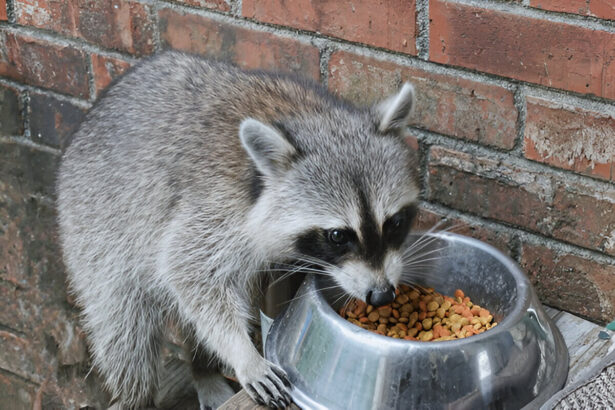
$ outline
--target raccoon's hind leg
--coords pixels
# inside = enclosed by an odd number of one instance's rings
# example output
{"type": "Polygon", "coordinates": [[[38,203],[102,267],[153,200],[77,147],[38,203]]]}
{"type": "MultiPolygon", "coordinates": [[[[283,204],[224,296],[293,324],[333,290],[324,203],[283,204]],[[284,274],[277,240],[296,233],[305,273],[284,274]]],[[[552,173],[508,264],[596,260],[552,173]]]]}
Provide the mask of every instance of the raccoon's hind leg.
{"type": "Polygon", "coordinates": [[[218,362],[193,338],[188,338],[186,345],[186,353],[190,360],[194,386],[197,393],[200,405],[200,410],[216,409],[236,393],[219,371],[218,362]]]}
{"type": "Polygon", "coordinates": [[[119,288],[115,290],[107,288],[104,293],[91,298],[85,305],[84,313],[86,328],[90,336],[91,348],[94,364],[103,376],[115,402],[119,401],[122,407],[135,408],[149,405],[157,385],[160,349],[162,337],[162,317],[161,308],[141,291],[125,293],[128,284],[124,284],[125,289],[119,288]]]}

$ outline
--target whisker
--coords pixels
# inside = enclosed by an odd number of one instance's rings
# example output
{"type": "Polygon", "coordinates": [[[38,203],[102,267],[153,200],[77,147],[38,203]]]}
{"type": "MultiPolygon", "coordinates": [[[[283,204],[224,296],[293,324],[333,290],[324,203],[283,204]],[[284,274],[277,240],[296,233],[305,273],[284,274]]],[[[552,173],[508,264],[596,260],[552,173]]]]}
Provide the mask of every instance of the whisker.
{"type": "Polygon", "coordinates": [[[419,237],[420,238],[404,251],[406,252],[409,251],[420,245],[424,242],[430,243],[434,241],[439,239],[437,235],[431,235],[435,233],[448,232],[453,232],[462,228],[469,225],[466,223],[457,223],[449,226],[439,230],[436,230],[448,220],[442,219],[419,237]]]}
{"type": "Polygon", "coordinates": [[[305,293],[298,296],[296,296],[284,302],[281,303],[283,304],[287,304],[293,301],[298,300],[301,298],[312,295],[312,293],[314,293],[317,291],[324,291],[333,289],[338,288],[342,288],[338,285],[335,285],[327,287],[321,288],[317,290],[309,290],[311,291],[305,293]]]}
{"type": "Polygon", "coordinates": [[[348,294],[344,292],[342,292],[341,296],[331,303],[332,307],[334,305],[343,298],[345,297],[346,298],[342,304],[342,306],[346,306],[350,301],[353,297],[353,296],[348,294]]]}
{"type": "Polygon", "coordinates": [[[401,255],[406,258],[416,255],[420,255],[423,253],[419,253],[425,249],[425,253],[430,252],[435,252],[442,251],[448,248],[450,246],[447,244],[444,245],[436,248],[432,248],[424,249],[427,247],[423,247],[419,249],[416,249],[413,253],[409,253],[405,252],[401,255]]]}
{"type": "Polygon", "coordinates": [[[414,243],[410,246],[404,250],[403,255],[411,255],[416,253],[426,248],[426,247],[439,240],[440,238],[428,234],[424,234],[414,243]]]}

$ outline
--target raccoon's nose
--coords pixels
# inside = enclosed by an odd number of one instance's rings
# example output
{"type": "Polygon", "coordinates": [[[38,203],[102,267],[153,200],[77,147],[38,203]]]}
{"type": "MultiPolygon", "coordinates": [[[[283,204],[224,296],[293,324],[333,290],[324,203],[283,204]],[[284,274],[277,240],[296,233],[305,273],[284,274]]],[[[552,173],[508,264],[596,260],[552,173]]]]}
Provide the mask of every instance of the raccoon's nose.
{"type": "Polygon", "coordinates": [[[366,298],[367,303],[376,307],[385,305],[391,303],[395,298],[395,289],[392,285],[387,289],[374,289],[369,291],[366,298]]]}

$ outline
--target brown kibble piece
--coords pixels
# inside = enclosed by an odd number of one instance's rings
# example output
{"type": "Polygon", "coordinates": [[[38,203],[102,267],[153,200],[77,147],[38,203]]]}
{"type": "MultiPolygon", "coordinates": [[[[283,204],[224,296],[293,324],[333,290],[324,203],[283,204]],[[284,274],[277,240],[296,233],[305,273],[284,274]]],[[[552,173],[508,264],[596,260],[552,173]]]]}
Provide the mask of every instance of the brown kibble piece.
{"type": "Polygon", "coordinates": [[[423,329],[428,330],[430,330],[432,326],[432,320],[431,318],[427,318],[422,321],[422,323],[423,329]]]}
{"type": "Polygon", "coordinates": [[[412,304],[405,304],[401,306],[399,310],[403,313],[405,312],[407,313],[412,312],[414,308],[413,308],[412,304]]]}
{"type": "Polygon", "coordinates": [[[391,313],[392,313],[392,309],[390,306],[386,305],[378,308],[378,312],[381,318],[382,317],[386,318],[390,317],[391,313]]]}
{"type": "Polygon", "coordinates": [[[433,332],[429,331],[427,331],[421,335],[419,339],[422,341],[429,341],[433,339],[433,332]]]}
{"type": "Polygon", "coordinates": [[[380,316],[377,311],[372,311],[368,316],[369,321],[373,322],[377,322],[379,320],[380,316]]]}
{"type": "Polygon", "coordinates": [[[405,304],[409,301],[409,297],[405,294],[401,294],[396,298],[396,302],[400,304],[400,305],[404,305],[405,304]]]}

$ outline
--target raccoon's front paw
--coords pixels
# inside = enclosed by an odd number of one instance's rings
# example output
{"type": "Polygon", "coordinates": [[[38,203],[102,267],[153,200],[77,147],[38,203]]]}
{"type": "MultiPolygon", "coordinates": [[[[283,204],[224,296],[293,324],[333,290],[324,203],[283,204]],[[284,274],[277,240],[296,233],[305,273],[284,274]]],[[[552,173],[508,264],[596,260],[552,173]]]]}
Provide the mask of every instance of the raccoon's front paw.
{"type": "Polygon", "coordinates": [[[266,405],[271,408],[276,409],[283,409],[290,405],[292,401],[289,391],[291,385],[284,371],[277,366],[263,359],[261,359],[257,365],[246,368],[237,374],[240,383],[254,401],[262,405],[266,405]]]}

